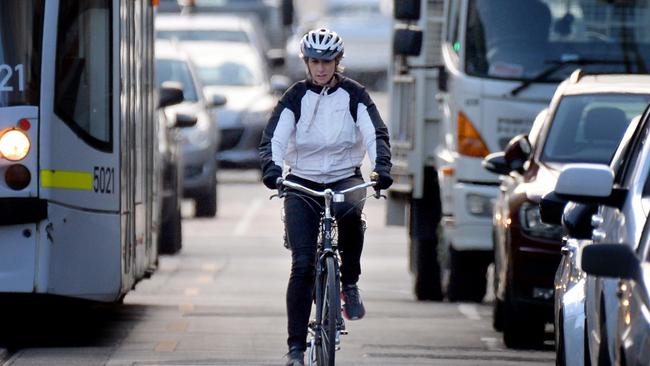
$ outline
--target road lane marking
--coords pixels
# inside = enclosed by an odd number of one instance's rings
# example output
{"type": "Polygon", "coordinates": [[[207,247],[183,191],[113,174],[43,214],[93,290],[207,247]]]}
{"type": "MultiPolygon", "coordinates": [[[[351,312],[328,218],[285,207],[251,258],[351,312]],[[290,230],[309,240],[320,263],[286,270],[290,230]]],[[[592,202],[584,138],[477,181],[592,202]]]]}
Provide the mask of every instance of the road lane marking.
{"type": "Polygon", "coordinates": [[[213,273],[217,271],[218,267],[216,263],[203,263],[201,267],[203,271],[211,272],[213,273]]]}
{"type": "Polygon", "coordinates": [[[210,275],[204,275],[197,277],[196,281],[201,284],[209,284],[214,282],[214,278],[210,275]]]}
{"type": "Polygon", "coordinates": [[[184,314],[193,312],[195,308],[193,303],[184,303],[179,305],[179,310],[184,314]]]}
{"type": "Polygon", "coordinates": [[[155,348],[155,352],[174,352],[179,342],[175,341],[162,341],[157,344],[155,348]]]}
{"type": "Polygon", "coordinates": [[[500,349],[499,344],[499,342],[497,338],[489,337],[483,337],[482,336],[481,341],[485,343],[487,349],[491,351],[499,350],[500,349]]]}
{"type": "Polygon", "coordinates": [[[262,198],[257,198],[251,203],[239,222],[235,228],[233,232],[233,236],[242,236],[248,232],[250,224],[257,213],[262,206],[263,202],[262,198]]]}
{"type": "Polygon", "coordinates": [[[478,312],[476,305],[468,304],[459,304],[458,307],[459,312],[469,319],[472,320],[481,320],[481,318],[478,312]]]}
{"type": "Polygon", "coordinates": [[[186,288],[184,292],[185,294],[185,296],[196,296],[200,294],[200,289],[196,287],[189,287],[191,288],[186,288]]]}
{"type": "Polygon", "coordinates": [[[173,332],[182,333],[186,332],[189,326],[189,321],[187,320],[177,320],[167,325],[167,330],[173,332]]]}

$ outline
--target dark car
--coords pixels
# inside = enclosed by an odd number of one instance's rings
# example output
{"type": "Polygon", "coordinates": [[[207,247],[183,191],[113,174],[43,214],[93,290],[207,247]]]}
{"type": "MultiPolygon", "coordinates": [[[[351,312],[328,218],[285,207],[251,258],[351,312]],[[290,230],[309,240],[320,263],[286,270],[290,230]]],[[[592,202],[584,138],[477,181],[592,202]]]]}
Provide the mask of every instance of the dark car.
{"type": "Polygon", "coordinates": [[[514,348],[532,348],[542,346],[545,336],[545,323],[553,321],[554,278],[559,263],[562,244],[562,229],[560,225],[546,224],[541,221],[539,204],[543,196],[553,190],[562,167],[569,163],[609,163],[630,121],[644,109],[646,96],[631,92],[631,79],[618,75],[582,75],[579,70],[559,86],[547,111],[543,111],[537,118],[529,136],[518,136],[509,143],[504,152],[490,154],[484,161],[484,168],[503,176],[499,194],[496,200],[494,210],[495,299],[494,306],[494,328],[502,331],[505,345],[514,348]]]}
{"type": "Polygon", "coordinates": [[[195,126],[196,118],[188,115],[178,114],[172,118],[168,118],[164,109],[180,103],[184,100],[182,89],[175,85],[168,83],[162,85],[159,92],[160,96],[159,108],[156,113],[157,121],[158,152],[154,170],[162,176],[161,185],[158,190],[160,217],[158,227],[158,251],[162,254],[175,254],[182,248],[182,232],[181,203],[183,192],[182,180],[184,167],[182,157],[180,142],[180,135],[178,128],[195,126]]]}

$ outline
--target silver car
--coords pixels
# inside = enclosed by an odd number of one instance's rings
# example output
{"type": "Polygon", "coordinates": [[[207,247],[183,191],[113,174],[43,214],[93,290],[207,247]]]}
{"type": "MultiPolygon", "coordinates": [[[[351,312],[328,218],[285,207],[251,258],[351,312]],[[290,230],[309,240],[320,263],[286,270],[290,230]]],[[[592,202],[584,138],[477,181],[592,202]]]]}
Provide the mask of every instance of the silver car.
{"type": "Polygon", "coordinates": [[[197,217],[215,217],[217,210],[217,183],[216,174],[217,166],[214,159],[220,139],[220,133],[217,127],[217,123],[207,109],[215,106],[214,100],[206,101],[200,82],[188,57],[179,49],[168,42],[158,41],[156,45],[156,73],[158,84],[171,81],[182,85],[185,99],[183,103],[166,109],[166,113],[174,115],[180,113],[195,116],[197,121],[195,126],[181,130],[182,152],[184,165],[183,184],[183,196],[195,200],[195,213],[197,217]]]}
{"type": "Polygon", "coordinates": [[[217,158],[220,166],[227,168],[260,169],[260,162],[258,148],[264,128],[281,92],[288,88],[288,80],[281,76],[269,77],[269,72],[259,54],[251,46],[222,42],[183,42],[183,49],[187,51],[196,66],[199,77],[204,86],[205,95],[213,99],[223,96],[228,102],[216,111],[222,138],[217,158]]]}
{"type": "MultiPolygon", "coordinates": [[[[649,182],[650,159],[647,159],[650,149],[645,140],[650,123],[645,122],[641,123],[635,122],[631,123],[622,141],[610,166],[596,164],[578,165],[569,165],[561,172],[555,191],[559,197],[585,204],[598,204],[596,212],[591,218],[593,229],[591,243],[583,244],[578,251],[587,246],[603,243],[623,243],[634,244],[639,243],[648,215],[648,202],[650,191],[645,189],[649,182]]],[[[588,275],[584,284],[585,340],[585,352],[590,364],[614,364],[614,359],[619,349],[616,345],[617,341],[617,324],[620,307],[619,295],[620,291],[618,280],[588,275]]],[[[569,338],[570,331],[565,320],[565,339],[569,338]]]]}

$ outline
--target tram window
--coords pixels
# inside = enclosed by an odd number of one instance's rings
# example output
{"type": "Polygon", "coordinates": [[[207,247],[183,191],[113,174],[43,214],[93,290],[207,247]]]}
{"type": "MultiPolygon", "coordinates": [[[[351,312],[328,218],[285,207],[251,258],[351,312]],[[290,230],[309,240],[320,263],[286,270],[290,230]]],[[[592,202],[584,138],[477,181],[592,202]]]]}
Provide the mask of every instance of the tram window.
{"type": "Polygon", "coordinates": [[[1,0],[0,5],[0,107],[19,105],[38,105],[39,101],[42,31],[43,15],[43,0],[1,0]]]}
{"type": "Polygon", "coordinates": [[[112,106],[111,79],[111,47],[110,0],[62,0],[60,4],[58,25],[56,67],[55,100],[55,113],[86,141],[92,146],[104,150],[111,150],[111,110],[112,106]]]}

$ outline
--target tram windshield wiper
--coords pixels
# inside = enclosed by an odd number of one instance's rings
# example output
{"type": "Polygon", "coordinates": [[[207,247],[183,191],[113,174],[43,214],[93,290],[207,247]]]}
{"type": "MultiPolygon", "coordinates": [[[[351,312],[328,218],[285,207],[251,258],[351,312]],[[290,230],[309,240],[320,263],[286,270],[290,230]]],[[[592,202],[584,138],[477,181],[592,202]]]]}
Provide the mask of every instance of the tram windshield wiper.
{"type": "Polygon", "coordinates": [[[567,65],[581,65],[604,64],[604,65],[611,64],[626,64],[626,60],[616,60],[594,59],[590,59],[570,58],[572,59],[545,61],[551,64],[550,66],[532,78],[522,81],[520,85],[511,90],[509,94],[515,96],[534,83],[540,82],[545,80],[554,73],[567,65]]]}

